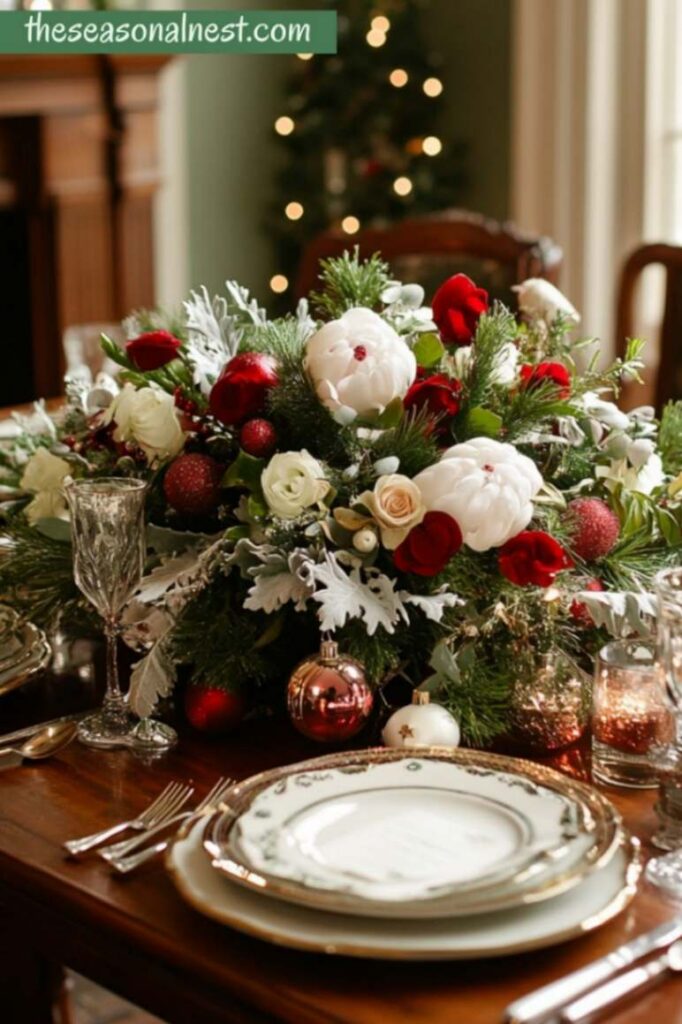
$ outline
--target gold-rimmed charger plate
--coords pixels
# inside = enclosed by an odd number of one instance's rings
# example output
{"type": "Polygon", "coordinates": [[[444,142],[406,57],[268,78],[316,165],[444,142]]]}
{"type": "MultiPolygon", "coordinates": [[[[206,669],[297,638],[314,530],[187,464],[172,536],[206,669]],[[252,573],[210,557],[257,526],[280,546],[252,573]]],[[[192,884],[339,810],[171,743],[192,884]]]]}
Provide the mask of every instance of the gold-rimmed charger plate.
{"type": "Polygon", "coordinates": [[[206,819],[191,819],[171,843],[166,855],[166,868],[180,896],[199,913],[238,931],[282,947],[311,952],[371,959],[412,961],[437,960],[460,960],[506,956],[558,944],[596,929],[622,912],[634,897],[641,869],[638,840],[623,833],[609,863],[595,871],[575,890],[544,902],[511,910],[450,920],[411,921],[398,929],[394,920],[325,913],[276,900],[268,900],[229,881],[225,876],[213,870],[203,848],[206,819]]]}
{"type": "Polygon", "coordinates": [[[619,846],[622,835],[621,817],[611,802],[595,789],[570,779],[555,770],[519,759],[481,752],[446,748],[416,748],[412,750],[378,748],[350,753],[334,754],[262,773],[234,786],[224,799],[227,810],[214,816],[207,826],[204,844],[213,866],[233,882],[260,895],[328,912],[411,920],[488,913],[551,899],[575,887],[592,872],[606,865],[619,846]],[[461,766],[476,774],[499,773],[517,776],[521,782],[555,792],[577,806],[584,830],[590,834],[581,856],[563,864],[560,859],[535,877],[531,874],[518,884],[505,882],[484,891],[463,893],[395,905],[316,887],[254,869],[234,841],[234,830],[240,816],[265,789],[285,788],[290,777],[308,773],[324,773],[334,769],[351,774],[362,772],[373,765],[420,758],[443,761],[461,766]]]}

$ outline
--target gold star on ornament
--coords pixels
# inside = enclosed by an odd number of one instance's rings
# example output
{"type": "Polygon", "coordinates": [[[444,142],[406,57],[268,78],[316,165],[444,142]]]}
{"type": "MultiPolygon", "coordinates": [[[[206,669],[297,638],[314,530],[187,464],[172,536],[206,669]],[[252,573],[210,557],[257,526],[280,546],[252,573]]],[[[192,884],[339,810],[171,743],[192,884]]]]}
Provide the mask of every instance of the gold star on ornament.
{"type": "Polygon", "coordinates": [[[405,724],[399,729],[399,734],[403,740],[414,737],[414,733],[412,729],[409,725],[405,724]]]}

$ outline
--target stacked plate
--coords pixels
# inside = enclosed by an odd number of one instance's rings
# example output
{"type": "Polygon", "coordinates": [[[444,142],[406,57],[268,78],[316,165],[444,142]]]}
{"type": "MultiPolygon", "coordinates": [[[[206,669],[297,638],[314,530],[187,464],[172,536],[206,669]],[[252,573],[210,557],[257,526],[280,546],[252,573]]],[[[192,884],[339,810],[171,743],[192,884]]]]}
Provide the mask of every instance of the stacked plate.
{"type": "Polygon", "coordinates": [[[236,785],[226,799],[226,809],[182,832],[169,850],[167,865],[181,893],[199,910],[238,929],[286,946],[366,957],[418,959],[450,959],[507,954],[554,943],[589,930],[620,912],[634,893],[639,870],[637,843],[626,834],[614,805],[595,790],[543,766],[487,753],[438,749],[374,750],[330,756],[268,772],[236,785]]]}
{"type": "Polygon", "coordinates": [[[46,667],[51,657],[51,650],[44,634],[38,627],[21,619],[17,612],[7,605],[0,605],[0,696],[20,686],[46,667]]]}

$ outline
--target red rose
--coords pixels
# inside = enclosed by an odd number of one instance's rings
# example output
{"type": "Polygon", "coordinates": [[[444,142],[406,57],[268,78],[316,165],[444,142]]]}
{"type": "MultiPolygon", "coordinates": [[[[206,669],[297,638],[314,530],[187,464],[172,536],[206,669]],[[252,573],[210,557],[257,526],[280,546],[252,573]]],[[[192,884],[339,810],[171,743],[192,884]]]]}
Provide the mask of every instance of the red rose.
{"type": "Polygon", "coordinates": [[[210,413],[226,425],[234,425],[261,412],[264,406],[267,393],[270,389],[278,384],[277,366],[274,358],[266,354],[247,352],[233,357],[227,364],[212,389],[209,398],[210,413]]]}
{"type": "Polygon", "coordinates": [[[567,398],[570,393],[571,378],[568,370],[563,364],[554,362],[542,362],[535,366],[525,365],[521,367],[520,376],[523,383],[526,387],[536,386],[547,379],[555,384],[561,398],[567,398]]]}
{"type": "Polygon", "coordinates": [[[459,526],[453,518],[444,512],[433,511],[426,513],[421,523],[414,527],[394,552],[394,562],[399,571],[430,577],[440,572],[462,546],[462,534],[459,526]]]}
{"type": "Polygon", "coordinates": [[[470,343],[475,333],[479,318],[488,308],[488,294],[484,289],[478,288],[467,275],[459,273],[445,281],[436,292],[432,301],[432,310],[433,318],[439,329],[442,340],[446,343],[462,345],[466,345],[470,343]]]}
{"type": "Polygon", "coordinates": [[[553,583],[557,574],[564,569],[572,568],[574,564],[564,549],[554,538],[542,531],[523,531],[500,548],[498,559],[499,568],[502,574],[513,583],[519,586],[533,585],[547,587],[553,583]]]}
{"type": "MultiPolygon", "coordinates": [[[[441,418],[452,417],[458,413],[460,406],[460,398],[462,387],[460,382],[449,378],[443,374],[436,374],[428,377],[423,376],[412,384],[404,398],[403,403],[405,410],[427,410],[430,415],[441,418]]],[[[440,433],[443,428],[439,426],[435,430],[440,433]]]]}
{"type": "Polygon", "coordinates": [[[138,369],[144,371],[155,370],[167,364],[175,358],[182,342],[167,331],[160,330],[145,333],[127,342],[125,347],[127,356],[138,369]]]}

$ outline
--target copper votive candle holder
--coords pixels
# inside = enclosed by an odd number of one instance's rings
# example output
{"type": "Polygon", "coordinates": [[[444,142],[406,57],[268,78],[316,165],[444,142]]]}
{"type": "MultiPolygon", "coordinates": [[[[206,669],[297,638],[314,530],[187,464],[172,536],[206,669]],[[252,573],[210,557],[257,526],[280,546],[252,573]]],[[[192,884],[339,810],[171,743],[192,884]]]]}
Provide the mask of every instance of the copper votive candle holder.
{"type": "Polygon", "coordinates": [[[675,734],[675,718],[666,694],[664,674],[657,660],[654,642],[639,640],[623,640],[609,643],[600,651],[597,659],[593,695],[592,739],[593,753],[593,774],[596,780],[620,786],[640,788],[655,788],[659,780],[655,752],[673,741],[675,734]]]}

